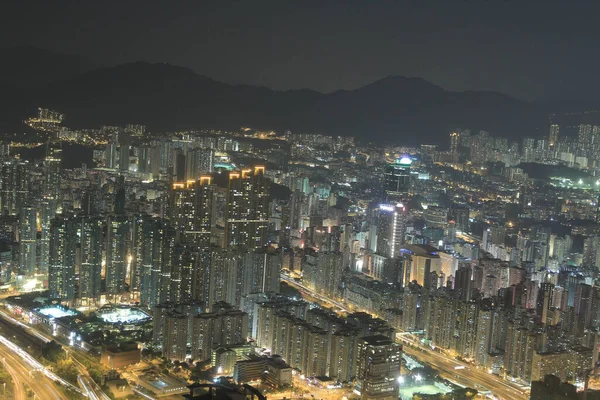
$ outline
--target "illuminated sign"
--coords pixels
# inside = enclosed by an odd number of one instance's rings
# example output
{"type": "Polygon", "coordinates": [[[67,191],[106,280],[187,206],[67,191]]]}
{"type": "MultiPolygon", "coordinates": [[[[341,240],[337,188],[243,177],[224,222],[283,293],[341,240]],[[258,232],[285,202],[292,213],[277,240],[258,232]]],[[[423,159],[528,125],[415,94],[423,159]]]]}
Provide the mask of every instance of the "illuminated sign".
{"type": "Polygon", "coordinates": [[[395,212],[396,210],[394,206],[392,205],[384,204],[380,204],[379,207],[380,210],[391,212],[395,212]]]}

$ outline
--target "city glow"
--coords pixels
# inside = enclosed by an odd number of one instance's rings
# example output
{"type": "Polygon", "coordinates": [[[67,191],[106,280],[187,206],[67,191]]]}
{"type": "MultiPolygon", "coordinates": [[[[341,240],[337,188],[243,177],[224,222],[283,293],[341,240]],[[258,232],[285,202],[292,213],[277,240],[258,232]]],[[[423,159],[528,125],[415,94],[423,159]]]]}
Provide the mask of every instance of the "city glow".
{"type": "Polygon", "coordinates": [[[398,161],[399,164],[406,165],[411,165],[413,161],[410,157],[406,156],[402,156],[398,161]]]}

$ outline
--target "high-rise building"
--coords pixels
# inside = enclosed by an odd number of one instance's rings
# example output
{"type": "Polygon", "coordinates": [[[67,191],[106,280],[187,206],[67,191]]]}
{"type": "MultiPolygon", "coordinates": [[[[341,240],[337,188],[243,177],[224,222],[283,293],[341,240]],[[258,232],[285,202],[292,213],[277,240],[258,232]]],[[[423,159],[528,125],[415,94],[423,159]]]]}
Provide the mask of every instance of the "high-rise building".
{"type": "Polygon", "coordinates": [[[49,296],[54,299],[69,300],[75,298],[75,262],[77,234],[77,228],[73,217],[59,214],[51,221],[50,232],[50,244],[49,248],[50,252],[48,278],[49,296]]]}
{"type": "Polygon", "coordinates": [[[247,342],[248,314],[233,308],[227,303],[218,303],[214,312],[204,313],[197,309],[194,304],[186,304],[174,305],[170,303],[161,303],[154,308],[154,321],[153,342],[162,345],[163,356],[169,359],[182,361],[191,356],[192,360],[199,361],[210,360],[213,350],[220,346],[231,345],[240,345],[247,342]],[[187,352],[188,343],[191,349],[191,354],[187,352]]]}
{"type": "Polygon", "coordinates": [[[196,180],[190,180],[185,183],[174,183],[172,187],[170,213],[175,228],[183,231],[185,242],[195,246],[199,249],[205,249],[210,247],[212,230],[215,222],[215,213],[216,211],[214,199],[215,193],[210,176],[203,176],[196,180]]]}
{"type": "Polygon", "coordinates": [[[46,151],[47,153],[44,162],[44,172],[45,176],[43,189],[44,193],[44,197],[58,201],[60,200],[61,178],[62,148],[58,145],[48,143],[46,151]]]}
{"type": "Polygon", "coordinates": [[[79,220],[80,222],[80,228],[79,277],[79,290],[78,297],[85,303],[92,303],[98,298],[101,291],[102,248],[103,242],[103,237],[104,219],[96,216],[85,216],[79,220]]]}
{"type": "Polygon", "coordinates": [[[273,354],[281,355],[291,366],[300,370],[302,374],[312,377],[317,376],[325,376],[328,370],[327,365],[330,344],[330,336],[329,332],[292,315],[285,311],[275,309],[278,307],[271,305],[259,306],[258,315],[257,343],[270,349],[273,354]]]}
{"type": "Polygon", "coordinates": [[[412,163],[412,159],[408,156],[403,156],[394,163],[387,165],[384,170],[383,183],[387,201],[389,202],[406,200],[410,190],[410,170],[412,163]]]}
{"type": "Polygon", "coordinates": [[[588,124],[580,124],[578,128],[578,142],[577,140],[578,148],[578,155],[585,156],[591,151],[593,142],[592,131],[592,125],[588,124]]]}
{"type": "Polygon", "coordinates": [[[230,172],[229,176],[225,214],[225,247],[242,247],[248,249],[254,249],[259,248],[267,244],[268,222],[269,182],[264,174],[265,168],[261,166],[255,166],[254,169],[247,169],[237,172],[230,172]]]}
{"type": "Polygon", "coordinates": [[[340,252],[331,252],[323,251],[315,254],[316,258],[313,262],[307,262],[304,267],[304,280],[305,284],[317,292],[333,298],[341,298],[341,286],[343,270],[343,254],[340,252]]]}
{"type": "Polygon", "coordinates": [[[56,200],[49,198],[42,198],[38,203],[40,221],[41,233],[39,244],[40,263],[39,268],[40,272],[44,273],[48,271],[49,253],[50,231],[50,225],[52,220],[56,214],[56,200]]]}
{"type": "Polygon", "coordinates": [[[186,157],[186,180],[197,180],[200,176],[212,173],[214,168],[214,150],[209,148],[205,149],[194,149],[187,152],[186,157]]]}
{"type": "Polygon", "coordinates": [[[131,138],[129,132],[121,132],[118,137],[119,145],[119,171],[125,172],[129,170],[130,164],[130,160],[131,138]]]}
{"type": "Polygon", "coordinates": [[[461,267],[456,271],[454,283],[454,289],[459,292],[460,297],[462,301],[467,301],[471,299],[472,281],[471,282],[472,273],[472,269],[469,267],[461,267]]]}
{"type": "Polygon", "coordinates": [[[522,146],[522,157],[523,161],[527,162],[534,161],[535,159],[535,139],[530,137],[526,137],[523,139],[522,146]]]}
{"type": "Polygon", "coordinates": [[[233,250],[213,248],[209,257],[202,257],[200,269],[198,273],[202,275],[202,279],[199,279],[202,288],[207,291],[200,297],[206,301],[207,309],[212,311],[218,302],[225,302],[229,304],[237,306],[240,304],[242,283],[242,260],[240,252],[233,250]]]}
{"type": "Polygon", "coordinates": [[[474,165],[481,165],[488,161],[488,155],[493,154],[492,150],[493,144],[492,145],[493,140],[490,136],[488,132],[482,130],[476,135],[468,137],[469,157],[471,161],[474,165]]]}
{"type": "Polygon", "coordinates": [[[377,245],[376,249],[377,253],[389,258],[395,258],[399,256],[399,252],[401,247],[405,241],[406,226],[407,218],[406,207],[400,202],[395,205],[387,204],[381,204],[378,209],[377,222],[377,245]]]}
{"type": "Polygon", "coordinates": [[[559,136],[560,132],[560,125],[556,124],[551,124],[549,130],[549,142],[550,146],[554,146],[558,141],[559,136]]]}
{"type": "Polygon", "coordinates": [[[111,295],[117,295],[121,294],[125,291],[125,287],[127,275],[128,257],[128,244],[130,233],[130,222],[126,215],[111,215],[107,218],[106,251],[105,278],[106,282],[106,292],[111,295]]]}
{"type": "Polygon", "coordinates": [[[187,351],[188,329],[189,324],[187,316],[177,313],[167,315],[164,319],[164,325],[162,339],[162,352],[164,357],[170,360],[183,361],[187,360],[187,351]]]}
{"type": "Polygon", "coordinates": [[[362,400],[378,399],[391,400],[397,400],[399,389],[399,381],[402,353],[402,346],[394,342],[388,337],[381,335],[362,337],[358,343],[357,371],[355,383],[355,388],[360,394],[362,400]]]}
{"type": "Polygon", "coordinates": [[[280,289],[280,278],[282,263],[282,255],[281,251],[267,251],[262,249],[253,252],[249,252],[243,255],[242,296],[252,293],[279,293],[280,289]]]}
{"type": "Polygon", "coordinates": [[[195,300],[205,299],[194,292],[195,285],[194,281],[198,278],[197,270],[199,265],[198,254],[191,246],[180,245],[176,245],[171,251],[172,256],[170,278],[170,292],[169,301],[176,303],[188,303],[195,300]]]}
{"type": "Polygon", "coordinates": [[[44,173],[44,178],[42,190],[42,197],[39,203],[39,208],[41,227],[40,254],[40,270],[44,272],[48,271],[50,231],[50,225],[52,220],[61,207],[61,184],[62,180],[61,176],[62,148],[60,144],[48,143],[46,147],[46,156],[43,163],[44,173]]]}
{"type": "Polygon", "coordinates": [[[329,368],[328,376],[342,382],[351,382],[354,376],[356,368],[358,342],[359,338],[355,330],[338,330],[331,335],[331,344],[329,368]]]}
{"type": "Polygon", "coordinates": [[[437,286],[437,282],[433,282],[432,277],[432,273],[436,273],[438,277],[441,272],[442,266],[441,260],[437,249],[427,245],[406,245],[400,250],[401,254],[408,256],[407,257],[408,262],[405,268],[406,279],[403,281],[407,283],[415,281],[418,284],[427,288],[429,288],[437,286]]]}
{"type": "Polygon", "coordinates": [[[221,345],[228,345],[245,343],[247,339],[248,315],[241,311],[225,307],[211,313],[201,313],[190,319],[191,333],[190,331],[191,340],[190,340],[192,351],[191,355],[193,360],[206,360],[210,358],[213,349],[221,345]]]}
{"type": "Polygon", "coordinates": [[[16,215],[20,213],[21,208],[25,206],[28,200],[30,185],[30,164],[21,160],[13,159],[9,159],[2,162],[0,172],[0,203],[1,211],[12,215],[16,215]]]}
{"type": "Polygon", "coordinates": [[[478,365],[486,366],[490,364],[491,354],[494,349],[494,331],[495,315],[496,311],[490,306],[485,306],[479,310],[477,322],[477,331],[475,337],[475,350],[474,359],[478,365]]]}
{"type": "Polygon", "coordinates": [[[450,135],[450,148],[449,150],[452,162],[454,163],[458,163],[460,159],[460,152],[462,145],[463,132],[451,132],[450,135]]]}
{"type": "Polygon", "coordinates": [[[140,302],[147,307],[151,308],[159,303],[167,301],[169,297],[170,283],[168,279],[170,275],[171,257],[170,250],[174,240],[174,232],[170,225],[161,219],[145,214],[133,217],[132,238],[132,255],[130,279],[131,290],[135,297],[139,292],[140,302]]]}
{"type": "Polygon", "coordinates": [[[105,161],[105,165],[107,168],[116,169],[118,165],[117,163],[118,159],[118,152],[117,143],[113,142],[110,142],[106,145],[104,155],[105,161]]]}
{"type": "Polygon", "coordinates": [[[21,208],[19,218],[19,273],[23,275],[33,275],[36,270],[37,238],[37,215],[35,207],[26,206],[21,208]]]}

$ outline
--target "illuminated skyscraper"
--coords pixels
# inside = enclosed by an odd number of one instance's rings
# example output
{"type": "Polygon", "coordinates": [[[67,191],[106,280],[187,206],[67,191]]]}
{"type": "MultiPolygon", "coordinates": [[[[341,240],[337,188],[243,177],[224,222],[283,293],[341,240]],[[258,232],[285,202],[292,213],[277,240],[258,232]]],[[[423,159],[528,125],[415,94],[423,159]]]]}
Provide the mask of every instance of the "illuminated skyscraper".
{"type": "Polygon", "coordinates": [[[26,206],[21,208],[20,214],[19,227],[19,273],[23,275],[33,275],[36,269],[37,236],[36,209],[33,207],[26,206]]]}
{"type": "Polygon", "coordinates": [[[128,259],[128,242],[130,231],[130,222],[126,215],[110,215],[107,220],[106,251],[105,280],[106,278],[106,293],[113,295],[117,295],[123,293],[125,289],[125,285],[128,259]]]}
{"type": "Polygon", "coordinates": [[[460,156],[461,140],[462,136],[460,132],[452,132],[450,135],[450,152],[451,158],[453,163],[458,163],[460,156]]]}
{"type": "Polygon", "coordinates": [[[391,258],[398,257],[400,248],[404,243],[404,238],[406,231],[406,209],[403,204],[399,203],[395,205],[385,204],[380,204],[378,212],[377,239],[377,253],[386,257],[391,258]]]}
{"type": "Polygon", "coordinates": [[[49,254],[50,228],[51,221],[55,216],[61,206],[61,175],[62,149],[60,144],[48,143],[46,147],[46,156],[43,163],[44,171],[44,178],[42,192],[42,198],[39,203],[40,220],[41,224],[40,259],[40,270],[44,272],[48,271],[49,254]]]}
{"type": "Polygon", "coordinates": [[[381,335],[364,337],[359,340],[358,345],[357,373],[355,383],[355,388],[360,393],[360,400],[380,399],[387,400],[398,400],[399,381],[402,353],[402,346],[393,342],[390,338],[381,335]]]}
{"type": "Polygon", "coordinates": [[[550,124],[549,135],[549,142],[550,146],[554,146],[558,141],[559,136],[560,132],[560,126],[557,124],[552,124],[551,126],[550,124]]]}
{"type": "Polygon", "coordinates": [[[390,202],[393,201],[401,201],[407,199],[410,189],[410,168],[413,160],[408,156],[404,156],[395,163],[389,164],[385,167],[384,171],[383,184],[387,200],[390,202]]]}
{"type": "Polygon", "coordinates": [[[18,215],[22,206],[23,207],[27,201],[30,185],[30,167],[29,163],[15,159],[11,159],[3,162],[0,171],[0,204],[2,212],[6,212],[11,215],[18,215]]]}
{"type": "Polygon", "coordinates": [[[148,215],[134,216],[133,223],[132,258],[130,275],[131,289],[135,297],[139,291],[140,302],[147,307],[152,307],[161,302],[167,301],[169,297],[170,276],[171,254],[169,250],[173,245],[174,239],[174,231],[170,225],[159,218],[155,218],[148,215]]]}
{"type": "Polygon", "coordinates": [[[334,252],[322,251],[315,254],[313,260],[304,264],[304,281],[306,285],[318,293],[334,298],[340,298],[342,290],[340,284],[342,280],[343,268],[343,255],[339,252],[334,252]]]}
{"type": "Polygon", "coordinates": [[[84,216],[80,221],[80,228],[79,277],[79,292],[78,296],[82,299],[83,303],[93,303],[98,297],[101,291],[102,248],[102,240],[104,223],[104,219],[100,217],[90,216],[84,216]]]}
{"type": "Polygon", "coordinates": [[[282,252],[268,251],[261,250],[253,252],[249,252],[243,255],[242,295],[246,295],[252,293],[279,293],[280,287],[279,283],[282,264],[282,252]]]}
{"type": "Polygon", "coordinates": [[[530,137],[526,137],[523,139],[522,148],[522,157],[523,161],[528,162],[534,161],[535,157],[535,139],[530,137]]]}
{"type": "Polygon", "coordinates": [[[198,300],[200,296],[196,295],[193,290],[196,286],[194,282],[197,277],[196,272],[198,268],[198,253],[192,250],[191,246],[178,245],[171,250],[172,256],[170,280],[170,294],[169,301],[176,303],[187,303],[193,300],[198,300]]]}
{"type": "Polygon", "coordinates": [[[49,144],[47,146],[47,153],[44,162],[44,171],[45,175],[44,186],[44,196],[52,199],[59,200],[60,198],[61,176],[62,149],[59,145],[49,144]]]}
{"type": "Polygon", "coordinates": [[[239,172],[230,172],[227,193],[227,200],[225,214],[226,223],[225,234],[225,243],[226,247],[239,246],[249,249],[259,248],[267,244],[268,222],[269,182],[264,174],[265,170],[264,166],[257,166],[252,169],[246,169],[239,172]]]}
{"type": "Polygon", "coordinates": [[[202,175],[213,173],[214,149],[195,149],[187,152],[186,157],[186,180],[195,180],[202,175]]]}
{"type": "Polygon", "coordinates": [[[593,142],[592,135],[592,125],[588,124],[580,124],[578,130],[578,155],[586,156],[592,147],[593,142]]]}
{"type": "Polygon", "coordinates": [[[201,298],[206,301],[207,308],[212,311],[215,304],[222,301],[235,306],[240,305],[242,282],[242,258],[239,252],[227,249],[214,248],[209,257],[202,256],[202,271],[209,272],[203,275],[201,286],[206,291],[201,298]],[[206,262],[210,263],[207,269],[206,262]]]}
{"type": "Polygon", "coordinates": [[[117,143],[113,142],[111,142],[106,145],[105,152],[105,166],[108,168],[114,169],[117,167],[118,153],[117,143]]]}
{"type": "Polygon", "coordinates": [[[53,299],[69,300],[75,298],[75,258],[76,250],[77,230],[74,218],[70,216],[60,214],[51,220],[50,231],[50,239],[49,248],[50,252],[48,278],[49,297],[53,299]]]}
{"type": "Polygon", "coordinates": [[[211,176],[203,176],[196,180],[190,180],[185,183],[174,183],[171,194],[171,219],[175,227],[183,231],[184,239],[187,244],[195,245],[199,249],[205,249],[210,246],[212,229],[215,219],[214,196],[214,186],[211,185],[211,176]]]}

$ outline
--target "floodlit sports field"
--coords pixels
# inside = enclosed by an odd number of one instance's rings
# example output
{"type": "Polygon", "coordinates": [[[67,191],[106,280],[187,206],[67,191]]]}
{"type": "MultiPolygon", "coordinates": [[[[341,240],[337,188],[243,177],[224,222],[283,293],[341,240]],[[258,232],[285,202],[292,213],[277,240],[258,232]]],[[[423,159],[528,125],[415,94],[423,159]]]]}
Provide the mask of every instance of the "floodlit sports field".
{"type": "Polygon", "coordinates": [[[39,309],[39,313],[40,313],[51,318],[59,318],[67,316],[71,316],[76,314],[76,312],[71,310],[64,310],[55,306],[51,306],[49,307],[41,308],[39,309]]]}
{"type": "Polygon", "coordinates": [[[135,323],[142,320],[146,319],[150,316],[142,311],[138,309],[134,308],[115,308],[105,312],[98,313],[100,318],[107,322],[112,323],[135,323]]]}
{"type": "Polygon", "coordinates": [[[415,393],[430,394],[447,393],[437,386],[430,384],[432,385],[424,385],[405,387],[401,387],[400,392],[400,397],[404,400],[412,400],[414,392],[415,393]]]}

